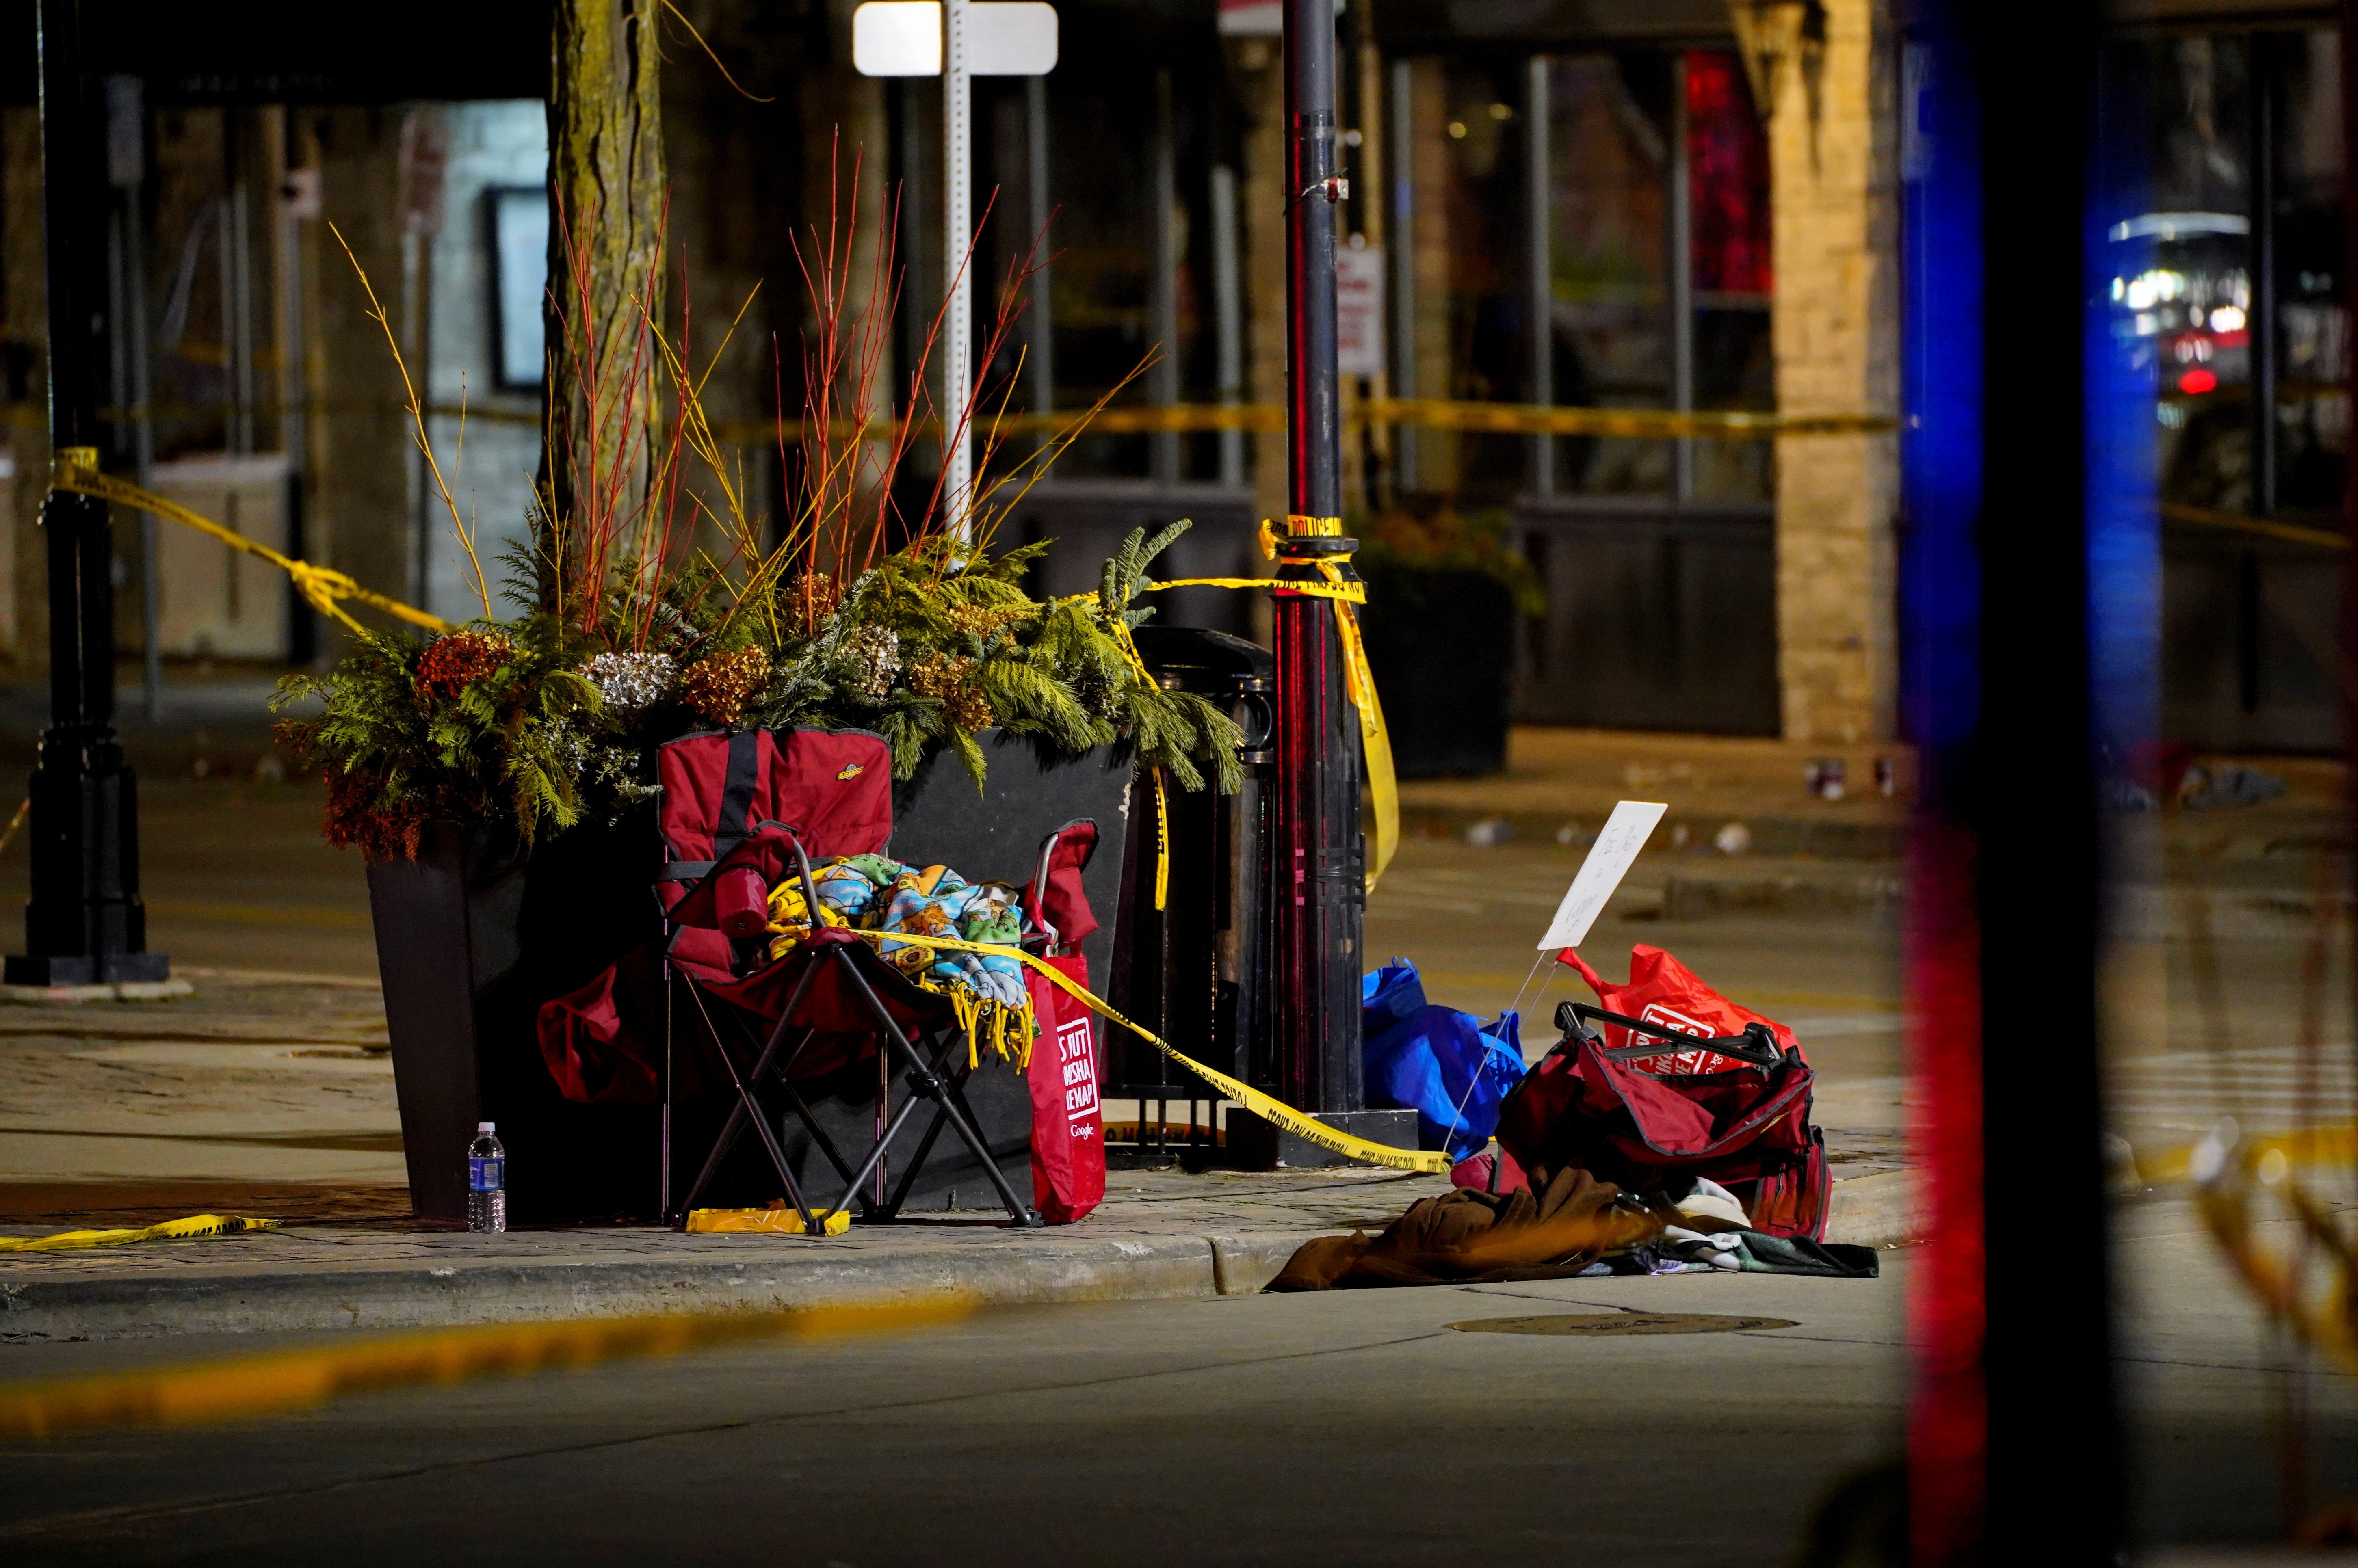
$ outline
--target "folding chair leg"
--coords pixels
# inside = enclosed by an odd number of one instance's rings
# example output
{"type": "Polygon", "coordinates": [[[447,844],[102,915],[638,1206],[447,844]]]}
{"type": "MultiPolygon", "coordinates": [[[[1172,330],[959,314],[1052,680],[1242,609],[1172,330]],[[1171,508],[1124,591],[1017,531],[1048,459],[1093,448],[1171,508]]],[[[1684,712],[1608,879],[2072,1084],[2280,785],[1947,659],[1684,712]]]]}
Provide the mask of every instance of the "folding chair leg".
{"type": "MultiPolygon", "coordinates": [[[[782,1146],[713,1024],[700,993],[692,993],[719,1056],[734,1085],[739,1099],[721,1138],[717,1141],[694,1187],[682,1206],[683,1216],[708,1183],[735,1141],[732,1133],[741,1125],[740,1116],[751,1119],[807,1233],[817,1233],[820,1226],[793,1175],[782,1146]]],[[[787,1014],[782,1013],[780,1029],[773,1033],[770,1051],[773,1051],[787,1014]]],[[[770,1052],[764,1051],[763,1061],[767,1062],[770,1052]]]]}
{"type": "MultiPolygon", "coordinates": [[[[681,1219],[715,1174],[742,1132],[747,1108],[742,1100],[732,1108],[688,1195],[675,1213],[666,1204],[665,1217],[667,1224],[681,1219]]],[[[786,1027],[808,984],[811,970],[806,968],[757,1060],[751,1081],[757,1087],[782,1040],[786,1027]]],[[[691,993],[717,1049],[734,1079],[736,1070],[700,994],[690,982],[691,993]]],[[[670,1013],[671,997],[666,991],[666,1123],[669,1116],[670,1013]]],[[[757,1125],[764,1123],[755,1101],[752,1119],[757,1125]]],[[[666,1124],[666,1199],[668,1195],[668,1128],[666,1124]]],[[[807,1044],[810,1033],[806,1031],[803,1044],[807,1044]]],[[[796,1056],[803,1045],[797,1044],[796,1056]]],[[[740,1084],[741,1095],[745,1085],[740,1084]]]]}
{"type": "MultiPolygon", "coordinates": [[[[939,1074],[926,1064],[897,1025],[863,975],[844,957],[848,972],[889,1037],[907,1059],[916,1092],[938,1099],[952,1128],[976,1157],[1017,1227],[1031,1227],[1044,1224],[1037,1213],[1018,1199],[980,1136],[951,1099],[939,1074]]],[[[868,1166],[871,1170],[890,1141],[890,1134],[881,1139],[868,1166]]],[[[914,1098],[894,1119],[895,1130],[906,1116],[914,1098]]]]}

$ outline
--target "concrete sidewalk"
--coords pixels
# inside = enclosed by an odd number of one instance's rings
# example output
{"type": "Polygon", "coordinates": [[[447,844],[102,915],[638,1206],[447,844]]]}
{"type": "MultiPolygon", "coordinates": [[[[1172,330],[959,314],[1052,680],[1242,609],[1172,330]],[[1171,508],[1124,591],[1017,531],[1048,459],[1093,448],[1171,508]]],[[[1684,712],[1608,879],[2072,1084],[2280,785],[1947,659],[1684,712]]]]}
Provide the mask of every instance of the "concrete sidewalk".
{"type": "MultiPolygon", "coordinates": [[[[246,970],[199,970],[195,995],[157,1004],[0,1005],[0,1043],[10,1088],[0,1116],[0,1231],[32,1236],[70,1228],[129,1227],[206,1211],[279,1219],[287,1228],[260,1234],[52,1254],[0,1254],[0,1341],[431,1325],[892,1300],[950,1292],[1000,1303],[1240,1294],[1258,1291],[1305,1238],[1382,1225],[1444,1180],[1364,1168],[1260,1173],[1113,1169],[1106,1204],[1082,1225],[1013,1233],[987,1215],[862,1227],[837,1238],[679,1235],[658,1227],[572,1227],[483,1237],[411,1218],[381,993],[371,983],[246,970]]],[[[1839,1034],[1837,1014],[1812,1023],[1833,1077],[1822,1110],[1838,1182],[1834,1238],[1882,1245],[1911,1238],[1886,1033],[1839,1034]]]]}
{"type": "MultiPolygon", "coordinates": [[[[960,1296],[988,1305],[1226,1296],[1257,1293],[1306,1238],[1382,1226],[1417,1198],[1446,1190],[1444,1177],[1354,1169],[1261,1173],[1112,1171],[1106,1204],[1076,1227],[1018,1233],[985,1216],[856,1227],[838,1238],[678,1234],[656,1227],[565,1228],[482,1236],[391,1217],[295,1224],[277,1231],[76,1252],[0,1255],[0,1344],[190,1334],[391,1328],[698,1311],[767,1310],[960,1296]]],[[[1913,1233],[1904,1171],[1838,1182],[1829,1239],[1896,1246],[1913,1233]]],[[[137,1223],[153,1212],[76,1216],[70,1224],[137,1223]]],[[[59,1227],[15,1221],[0,1232],[41,1235],[59,1227]]]]}

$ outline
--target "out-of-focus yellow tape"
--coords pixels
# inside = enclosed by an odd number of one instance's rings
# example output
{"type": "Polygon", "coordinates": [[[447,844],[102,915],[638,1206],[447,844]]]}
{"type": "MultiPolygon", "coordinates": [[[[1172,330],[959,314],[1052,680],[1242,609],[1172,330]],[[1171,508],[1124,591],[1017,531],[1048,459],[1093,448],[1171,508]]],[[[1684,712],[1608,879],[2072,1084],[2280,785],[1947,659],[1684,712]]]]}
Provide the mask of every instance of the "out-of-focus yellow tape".
{"type": "MultiPolygon", "coordinates": [[[[1898,429],[1897,420],[1889,416],[1859,414],[1782,415],[1766,412],[1577,407],[1439,400],[1364,399],[1346,409],[1346,428],[1396,426],[1509,434],[1671,439],[1758,439],[1887,433],[1898,429]]],[[[1287,412],[1281,405],[1184,405],[1107,406],[1089,415],[1086,433],[1092,436],[1227,431],[1282,432],[1287,428],[1287,412]]],[[[1080,411],[1010,414],[975,422],[975,432],[987,438],[1062,433],[1076,421],[1080,411]]],[[[768,446],[781,438],[777,423],[754,420],[715,420],[712,433],[722,444],[768,446]]],[[[829,421],[828,435],[836,440],[888,440],[900,431],[898,421],[829,421]]],[[[539,416],[469,408],[466,418],[538,425],[539,416]]],[[[798,442],[804,435],[801,421],[785,423],[783,438],[798,442]]],[[[456,416],[460,409],[438,406],[428,411],[439,417],[456,416]]]]}
{"type": "Polygon", "coordinates": [[[37,1439],[97,1428],[220,1421],[306,1407],[347,1394],[411,1386],[452,1384],[481,1377],[585,1367],[613,1359],[666,1355],[735,1342],[827,1337],[939,1325],[971,1314],[974,1302],[946,1295],[932,1302],[806,1309],[789,1312],[680,1314],[469,1328],[390,1337],[351,1346],[231,1357],[181,1368],[51,1382],[0,1386],[0,1439],[37,1439]]]}
{"type": "Polygon", "coordinates": [[[2337,531],[2173,503],[2161,503],[2158,509],[2163,519],[2332,549],[2349,549],[2351,540],[2346,534],[2337,531]]]}
{"type": "MultiPolygon", "coordinates": [[[[2346,1167],[2358,1162],[2358,1122],[2274,1134],[2253,1134],[2247,1136],[2248,1152],[2255,1162],[2272,1152],[2281,1153],[2291,1167],[2346,1167]]],[[[2193,1148],[2187,1146],[2136,1156],[2139,1178],[2158,1185],[2180,1182],[2190,1177],[2193,1148]]]]}

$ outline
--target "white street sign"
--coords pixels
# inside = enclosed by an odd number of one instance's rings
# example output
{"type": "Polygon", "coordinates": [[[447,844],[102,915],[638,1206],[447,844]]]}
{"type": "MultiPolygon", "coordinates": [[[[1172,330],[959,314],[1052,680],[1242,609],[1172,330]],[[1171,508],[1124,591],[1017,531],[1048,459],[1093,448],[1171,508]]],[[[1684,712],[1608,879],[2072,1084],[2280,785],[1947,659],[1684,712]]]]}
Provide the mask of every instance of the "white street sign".
{"type": "MultiPolygon", "coordinates": [[[[1041,75],[1053,70],[1058,60],[1059,26],[1055,6],[1041,0],[970,0],[963,6],[968,76],[1041,75]]],[[[869,77],[942,75],[944,24],[941,0],[868,0],[853,12],[853,49],[856,69],[869,77]]]]}
{"type": "Polygon", "coordinates": [[[999,76],[1044,75],[1053,70],[1058,61],[1058,16],[1053,5],[1038,0],[971,0],[967,8],[968,70],[972,75],[999,76]]]}
{"type": "Polygon", "coordinates": [[[935,76],[941,74],[943,36],[940,0],[870,0],[855,8],[852,20],[854,62],[860,74],[873,77],[935,76]]]}
{"type": "Polygon", "coordinates": [[[1544,950],[1576,946],[1582,942],[1668,808],[1666,804],[1623,801],[1616,806],[1567,891],[1538,947],[1544,950]]]}

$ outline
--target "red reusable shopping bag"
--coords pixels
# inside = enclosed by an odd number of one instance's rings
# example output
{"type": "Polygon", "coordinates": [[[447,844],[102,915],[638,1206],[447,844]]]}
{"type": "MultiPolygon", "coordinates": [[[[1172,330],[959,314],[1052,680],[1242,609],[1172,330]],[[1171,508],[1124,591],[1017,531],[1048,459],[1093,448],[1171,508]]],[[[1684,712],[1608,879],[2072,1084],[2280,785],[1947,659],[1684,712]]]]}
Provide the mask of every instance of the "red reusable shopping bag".
{"type": "MultiPolygon", "coordinates": [[[[1800,1048],[1791,1030],[1727,1000],[1666,951],[1643,944],[1632,946],[1628,983],[1610,986],[1571,948],[1563,948],[1557,960],[1576,969],[1595,991],[1606,1010],[1702,1038],[1740,1035],[1750,1022],[1768,1024],[1780,1048],[1791,1054],[1800,1048]]],[[[1712,1074],[1742,1068],[1746,1064],[1711,1051],[1694,1050],[1639,1060],[1631,1065],[1639,1070],[1663,1076],[1712,1074]]],[[[1608,1049],[1653,1042],[1618,1025],[1600,1025],[1608,1049]]]]}
{"type": "MultiPolygon", "coordinates": [[[[1072,1223],[1087,1217],[1103,1198],[1107,1175],[1098,1092],[1098,1059],[1091,1016],[1086,1005],[1028,968],[1025,979],[1040,1033],[1033,1047],[1028,1074],[1033,1103],[1032,1164],[1035,1207],[1049,1224],[1072,1223]]],[[[1087,958],[1077,954],[1043,959],[1086,989],[1087,983],[1087,958]]]]}

